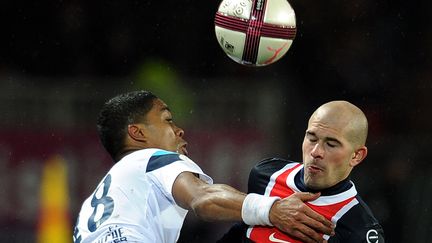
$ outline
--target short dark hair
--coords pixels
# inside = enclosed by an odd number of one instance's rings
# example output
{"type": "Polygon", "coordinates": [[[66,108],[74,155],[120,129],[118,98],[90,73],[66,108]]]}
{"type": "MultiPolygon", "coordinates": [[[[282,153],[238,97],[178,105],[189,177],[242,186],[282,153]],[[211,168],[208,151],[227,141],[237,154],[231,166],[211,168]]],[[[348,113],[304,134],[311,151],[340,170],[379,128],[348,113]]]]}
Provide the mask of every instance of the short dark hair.
{"type": "Polygon", "coordinates": [[[115,161],[123,149],[128,125],[143,120],[148,112],[152,109],[154,100],[158,98],[158,97],[148,91],[135,91],[127,93],[120,94],[112,98],[105,103],[102,108],[97,119],[97,128],[101,142],[107,151],[115,161]]]}

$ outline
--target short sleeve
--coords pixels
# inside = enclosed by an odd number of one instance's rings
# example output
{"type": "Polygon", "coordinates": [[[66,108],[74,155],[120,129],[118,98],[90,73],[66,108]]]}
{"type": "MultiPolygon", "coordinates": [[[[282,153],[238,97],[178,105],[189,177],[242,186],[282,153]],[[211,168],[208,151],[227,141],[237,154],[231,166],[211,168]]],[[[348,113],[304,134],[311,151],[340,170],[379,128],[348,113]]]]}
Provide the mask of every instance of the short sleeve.
{"type": "Polygon", "coordinates": [[[152,154],[147,165],[146,171],[151,179],[161,190],[170,200],[174,201],[172,194],[172,187],[175,180],[179,174],[186,171],[197,174],[204,181],[209,184],[212,184],[213,182],[212,178],[204,173],[200,167],[194,162],[186,156],[176,153],[162,150],[158,150],[153,154],[152,154]]]}

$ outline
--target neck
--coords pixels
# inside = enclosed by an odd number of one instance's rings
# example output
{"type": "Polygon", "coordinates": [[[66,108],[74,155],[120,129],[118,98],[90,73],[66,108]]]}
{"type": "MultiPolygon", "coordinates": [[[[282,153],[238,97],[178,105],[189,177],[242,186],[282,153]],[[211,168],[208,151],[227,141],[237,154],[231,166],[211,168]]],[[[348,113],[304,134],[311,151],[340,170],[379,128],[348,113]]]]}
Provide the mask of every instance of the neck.
{"type": "Polygon", "coordinates": [[[308,187],[306,185],[304,181],[304,169],[303,167],[295,176],[295,181],[296,185],[301,191],[308,192],[321,192],[321,195],[324,196],[334,195],[340,193],[349,189],[352,185],[350,182],[350,178],[348,177],[343,180],[339,182],[335,185],[328,188],[320,189],[322,190],[315,190],[308,187]]]}

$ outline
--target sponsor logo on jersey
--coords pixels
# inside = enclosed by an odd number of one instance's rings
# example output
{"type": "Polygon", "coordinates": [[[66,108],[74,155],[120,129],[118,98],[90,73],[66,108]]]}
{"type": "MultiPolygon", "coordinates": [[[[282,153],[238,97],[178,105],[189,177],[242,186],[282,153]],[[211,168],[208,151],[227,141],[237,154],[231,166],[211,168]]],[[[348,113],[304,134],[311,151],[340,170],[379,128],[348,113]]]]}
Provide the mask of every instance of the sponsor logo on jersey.
{"type": "Polygon", "coordinates": [[[108,229],[108,230],[104,236],[96,241],[94,242],[99,243],[109,243],[107,242],[114,243],[127,242],[127,238],[128,237],[124,236],[123,227],[118,227],[120,226],[111,227],[111,225],[108,229]]]}
{"type": "Polygon", "coordinates": [[[286,240],[279,239],[275,237],[275,233],[273,233],[269,236],[269,240],[272,242],[279,243],[291,243],[288,241],[284,241],[286,240]]]}

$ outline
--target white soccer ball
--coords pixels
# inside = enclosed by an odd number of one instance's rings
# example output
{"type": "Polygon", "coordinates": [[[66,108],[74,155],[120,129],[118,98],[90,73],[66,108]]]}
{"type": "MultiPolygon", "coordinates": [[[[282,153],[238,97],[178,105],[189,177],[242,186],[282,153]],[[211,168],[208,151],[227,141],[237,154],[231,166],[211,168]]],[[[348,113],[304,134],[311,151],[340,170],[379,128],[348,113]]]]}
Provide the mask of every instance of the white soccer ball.
{"type": "Polygon", "coordinates": [[[218,10],[215,17],[215,31],[218,42],[227,55],[232,59],[240,64],[252,66],[264,66],[275,62],[285,55],[291,45],[296,34],[296,27],[295,12],[287,0],[223,0],[219,6],[218,10]]]}

